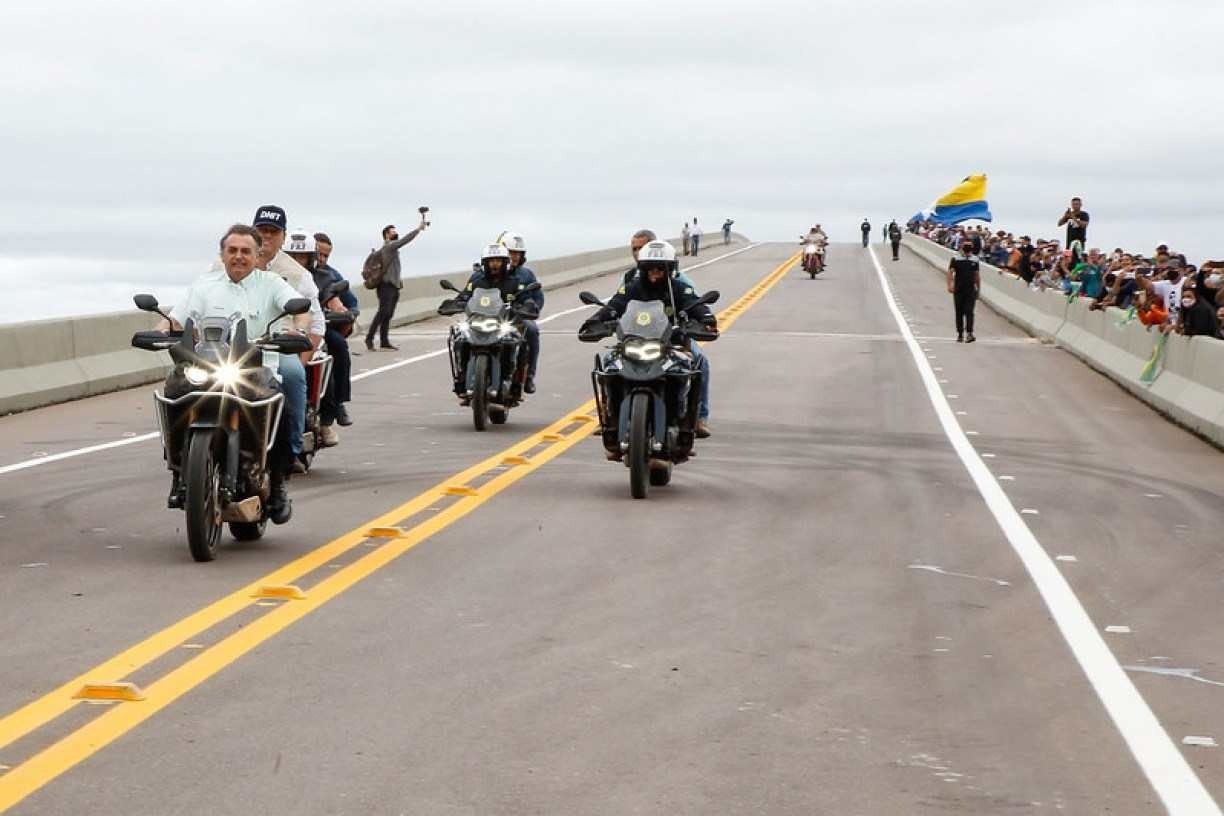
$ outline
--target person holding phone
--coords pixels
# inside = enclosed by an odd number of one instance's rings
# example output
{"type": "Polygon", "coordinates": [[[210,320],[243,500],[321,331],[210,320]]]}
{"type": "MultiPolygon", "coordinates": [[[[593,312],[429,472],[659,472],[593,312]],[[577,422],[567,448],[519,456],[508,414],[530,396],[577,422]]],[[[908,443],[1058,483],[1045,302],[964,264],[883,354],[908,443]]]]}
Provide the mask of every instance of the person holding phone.
{"type": "Polygon", "coordinates": [[[1067,225],[1066,246],[1070,247],[1073,242],[1078,240],[1083,245],[1087,245],[1086,232],[1090,217],[1088,212],[1082,209],[1082,200],[1078,197],[1073,197],[1070,205],[1058,222],[1058,226],[1067,225]]]}
{"type": "Polygon", "coordinates": [[[420,219],[419,226],[401,238],[394,224],[389,224],[382,229],[384,244],[380,249],[382,276],[377,286],[378,310],[368,329],[365,344],[368,351],[376,351],[373,344],[376,332],[379,336],[381,349],[394,351],[399,348],[391,344],[389,337],[390,322],[393,318],[402,287],[402,271],[399,250],[414,239],[430,225],[427,219],[428,207],[419,207],[420,219]]]}

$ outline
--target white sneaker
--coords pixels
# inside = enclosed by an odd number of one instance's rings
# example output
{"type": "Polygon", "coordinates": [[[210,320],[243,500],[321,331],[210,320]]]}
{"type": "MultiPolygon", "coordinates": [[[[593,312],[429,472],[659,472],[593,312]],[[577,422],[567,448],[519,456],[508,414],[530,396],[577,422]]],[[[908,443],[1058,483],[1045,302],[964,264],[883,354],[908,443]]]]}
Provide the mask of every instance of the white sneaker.
{"type": "Polygon", "coordinates": [[[320,439],[322,447],[332,447],[338,445],[339,441],[339,435],[333,426],[320,426],[320,439]]]}

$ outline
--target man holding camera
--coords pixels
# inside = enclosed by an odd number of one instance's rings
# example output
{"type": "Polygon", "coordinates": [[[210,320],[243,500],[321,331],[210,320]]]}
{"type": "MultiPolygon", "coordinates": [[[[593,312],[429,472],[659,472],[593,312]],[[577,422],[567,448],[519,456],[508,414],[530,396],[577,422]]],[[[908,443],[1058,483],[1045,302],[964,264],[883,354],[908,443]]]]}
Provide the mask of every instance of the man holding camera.
{"type": "Polygon", "coordinates": [[[402,277],[399,250],[418,236],[430,224],[427,220],[428,207],[420,207],[419,211],[421,216],[420,224],[404,237],[400,237],[395,226],[390,224],[383,228],[382,233],[384,244],[378,251],[381,263],[381,278],[377,286],[378,310],[368,329],[365,346],[370,351],[376,351],[373,344],[375,333],[379,334],[381,350],[399,350],[390,343],[389,335],[390,323],[394,315],[402,287],[402,277]]]}
{"type": "Polygon", "coordinates": [[[1065,246],[1070,247],[1073,241],[1078,240],[1086,247],[1086,232],[1090,217],[1088,212],[1082,210],[1082,200],[1078,197],[1073,197],[1071,201],[1070,207],[1066,210],[1058,222],[1058,226],[1067,225],[1066,242],[1065,246]]]}

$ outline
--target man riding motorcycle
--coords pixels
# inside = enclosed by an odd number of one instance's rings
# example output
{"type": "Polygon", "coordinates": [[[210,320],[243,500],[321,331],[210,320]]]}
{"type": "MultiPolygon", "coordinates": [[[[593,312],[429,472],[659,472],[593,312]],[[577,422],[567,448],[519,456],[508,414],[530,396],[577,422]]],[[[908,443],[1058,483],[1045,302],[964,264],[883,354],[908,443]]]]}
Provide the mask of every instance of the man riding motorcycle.
{"type": "Polygon", "coordinates": [[[817,263],[817,272],[825,270],[825,255],[828,239],[820,224],[816,224],[800,242],[803,246],[805,270],[811,272],[807,265],[812,262],[817,263]]]}
{"type": "MultiPolygon", "coordinates": [[[[522,235],[505,229],[498,238],[497,243],[505,247],[509,252],[509,273],[517,275],[524,285],[529,285],[538,281],[533,271],[525,265],[526,257],[526,243],[522,235]]],[[[527,377],[523,390],[530,395],[536,391],[535,379],[540,352],[540,335],[537,323],[533,320],[524,320],[522,323],[529,356],[527,377]]],[[[528,300],[536,305],[538,313],[542,311],[544,303],[544,293],[542,288],[526,296],[528,300]]]]}
{"type": "MultiPolygon", "coordinates": [[[[184,323],[193,315],[217,313],[241,314],[247,322],[247,334],[253,338],[264,334],[269,322],[279,315],[289,300],[299,297],[298,293],[279,276],[259,268],[263,239],[257,230],[235,224],[221,239],[221,273],[210,272],[193,282],[185,295],[169,313],[169,321],[161,321],[156,330],[182,331],[184,323]]],[[[283,524],[290,520],[292,509],[286,487],[295,457],[292,448],[293,429],[282,421],[269,454],[270,482],[269,517],[275,524],[283,524]]],[[[311,327],[309,314],[293,317],[293,329],[303,333],[311,327]]],[[[269,387],[283,389],[272,377],[269,387]]],[[[172,501],[178,493],[177,483],[171,493],[172,501]]]]}
{"type": "MultiPolygon", "coordinates": [[[[461,307],[467,304],[476,289],[485,288],[498,289],[504,301],[510,303],[514,302],[521,292],[534,282],[534,274],[529,282],[519,275],[519,270],[511,270],[511,251],[502,243],[495,243],[485,247],[481,255],[480,272],[474,272],[461,293],[454,298],[454,305],[461,307]]],[[[469,404],[466,395],[466,383],[457,378],[454,383],[454,392],[459,395],[464,405],[469,404]]],[[[537,335],[536,343],[538,348],[538,328],[533,320],[523,319],[524,339],[528,337],[526,329],[529,323],[537,335]]],[[[531,304],[537,303],[534,292],[522,296],[531,304]]],[[[528,389],[524,383],[524,391],[530,393],[532,389],[528,389]]]]}
{"type": "MultiPolygon", "coordinates": [[[[708,356],[704,354],[696,341],[690,341],[690,350],[694,357],[694,364],[701,372],[701,378],[698,416],[694,431],[697,438],[709,438],[712,433],[709,426],[710,408],[710,365],[708,356]]],[[[622,287],[626,287],[639,276],[638,263],[640,252],[646,244],[658,240],[655,232],[648,229],[640,229],[632,236],[630,247],[635,264],[625,272],[622,279],[622,287]]],[[[683,286],[697,295],[697,287],[689,277],[679,270],[677,261],[677,269],[672,276],[683,286]]]]}
{"type": "MultiPolygon", "coordinates": [[[[643,245],[637,253],[636,276],[624,283],[612,298],[580,327],[579,334],[622,316],[629,301],[663,301],[668,319],[675,323],[677,310],[686,311],[699,299],[693,287],[681,281],[678,276],[678,263],[674,247],[666,241],[654,240],[643,245]]],[[[716,319],[709,307],[704,304],[692,309],[691,316],[709,328],[716,328],[716,319]]],[[[692,366],[700,369],[703,380],[709,368],[701,369],[699,359],[705,357],[696,352],[692,366]]],[[[695,343],[689,347],[695,349],[695,343]]]]}

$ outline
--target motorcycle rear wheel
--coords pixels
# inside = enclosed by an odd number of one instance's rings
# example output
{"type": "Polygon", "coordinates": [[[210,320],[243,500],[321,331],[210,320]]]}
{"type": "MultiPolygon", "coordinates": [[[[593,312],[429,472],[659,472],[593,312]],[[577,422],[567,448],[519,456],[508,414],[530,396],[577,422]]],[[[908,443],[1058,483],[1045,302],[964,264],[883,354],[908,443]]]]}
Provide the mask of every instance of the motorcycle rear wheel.
{"type": "Polygon", "coordinates": [[[489,417],[488,397],[489,375],[489,358],[484,354],[475,356],[471,363],[474,367],[473,388],[471,403],[475,430],[481,432],[487,429],[489,417]]]}
{"type": "Polygon", "coordinates": [[[644,499],[648,497],[650,478],[649,447],[649,429],[650,397],[644,393],[637,393],[632,395],[630,411],[629,444],[629,461],[631,494],[634,499],[644,499]]]}
{"type": "Polygon", "coordinates": [[[212,432],[208,430],[197,430],[190,436],[184,479],[186,491],[185,507],[186,527],[189,549],[194,560],[198,562],[207,562],[215,559],[222,528],[219,504],[220,468],[213,456],[212,447],[212,432]]]}

